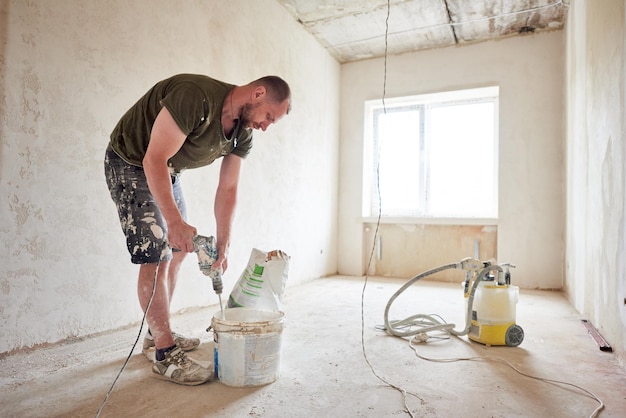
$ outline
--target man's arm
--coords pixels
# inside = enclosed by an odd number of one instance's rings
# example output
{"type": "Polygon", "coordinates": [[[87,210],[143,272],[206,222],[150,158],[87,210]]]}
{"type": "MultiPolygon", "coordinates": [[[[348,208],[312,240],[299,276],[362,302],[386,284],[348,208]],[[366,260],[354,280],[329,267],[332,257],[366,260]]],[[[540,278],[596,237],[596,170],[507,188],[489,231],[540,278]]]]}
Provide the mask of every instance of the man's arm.
{"type": "Polygon", "coordinates": [[[227,261],[230,243],[230,239],[231,227],[237,201],[237,192],[242,161],[240,157],[233,154],[229,154],[223,158],[221,165],[219,181],[216,193],[215,200],[214,209],[217,227],[217,246],[219,257],[214,268],[222,267],[224,272],[228,268],[227,261]]]}
{"type": "Polygon", "coordinates": [[[196,229],[185,222],[177,207],[173,196],[171,180],[167,162],[182,146],[187,136],[182,132],[167,109],[163,107],[157,116],[152,129],[149,144],[143,161],[143,165],[149,188],[157,203],[165,219],[168,229],[168,240],[171,247],[187,252],[193,252],[192,238],[197,234],[196,229]]]}

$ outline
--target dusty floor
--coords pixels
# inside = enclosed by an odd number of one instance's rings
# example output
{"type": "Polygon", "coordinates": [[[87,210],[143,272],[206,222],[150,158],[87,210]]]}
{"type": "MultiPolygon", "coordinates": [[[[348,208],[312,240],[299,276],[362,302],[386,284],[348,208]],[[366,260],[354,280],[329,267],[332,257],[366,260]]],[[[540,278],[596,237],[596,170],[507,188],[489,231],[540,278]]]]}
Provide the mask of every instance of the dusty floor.
{"type": "MultiPolygon", "coordinates": [[[[362,346],[361,305],[364,278],[335,277],[322,279],[287,289],[284,309],[288,323],[282,334],[281,375],[273,384],[252,388],[233,388],[216,381],[195,387],[181,386],[153,378],[149,363],[137,349],[104,406],[101,417],[153,416],[216,417],[408,417],[402,394],[379,380],[376,375],[407,392],[406,402],[414,417],[589,417],[600,404],[592,397],[575,387],[530,379],[498,361],[489,359],[441,363],[418,358],[405,339],[389,336],[376,328],[383,323],[383,311],[390,297],[406,280],[369,278],[364,293],[364,342],[362,346]],[[363,346],[372,370],[364,359],[363,346]]],[[[577,385],[597,395],[606,404],[599,417],[626,417],[626,372],[617,363],[612,353],[600,351],[581,323],[579,316],[559,292],[522,291],[517,310],[517,323],[525,329],[525,339],[519,347],[488,347],[459,338],[423,344],[417,347],[419,355],[440,358],[494,356],[509,361],[524,373],[577,385]]],[[[0,359],[0,417],[94,417],[136,338],[138,326],[85,340],[0,359]]],[[[439,313],[448,322],[463,324],[463,295],[459,285],[422,281],[409,288],[394,304],[390,316],[396,319],[419,313],[439,313]]],[[[212,362],[212,334],[205,332],[216,306],[176,315],[173,320],[177,331],[200,337],[204,344],[192,354],[200,360],[212,362]]]]}

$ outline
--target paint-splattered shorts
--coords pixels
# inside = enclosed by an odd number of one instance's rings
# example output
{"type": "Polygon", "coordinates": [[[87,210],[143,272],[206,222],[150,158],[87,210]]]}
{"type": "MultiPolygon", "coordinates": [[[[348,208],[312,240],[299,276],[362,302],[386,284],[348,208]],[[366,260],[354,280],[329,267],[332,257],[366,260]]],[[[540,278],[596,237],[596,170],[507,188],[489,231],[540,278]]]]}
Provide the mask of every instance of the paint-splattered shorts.
{"type": "MultiPolygon", "coordinates": [[[[126,236],[127,248],[131,256],[132,263],[137,264],[153,263],[170,260],[172,256],[171,250],[167,244],[167,225],[157,204],[149,189],[143,168],[129,164],[117,155],[110,146],[106,149],[104,164],[105,174],[111,197],[116,205],[122,229],[126,236]]],[[[186,219],[186,208],[179,176],[172,176],[172,185],[174,198],[183,218],[186,219]]]]}

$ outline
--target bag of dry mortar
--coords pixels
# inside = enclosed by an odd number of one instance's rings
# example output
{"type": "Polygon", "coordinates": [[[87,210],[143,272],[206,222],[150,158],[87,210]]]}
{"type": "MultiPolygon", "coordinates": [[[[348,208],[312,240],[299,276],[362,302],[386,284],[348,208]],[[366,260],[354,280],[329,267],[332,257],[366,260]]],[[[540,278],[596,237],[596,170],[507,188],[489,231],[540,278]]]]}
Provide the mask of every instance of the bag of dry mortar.
{"type": "Polygon", "coordinates": [[[228,308],[244,307],[262,310],[278,311],[282,310],[282,299],[288,276],[289,263],[290,257],[281,250],[266,252],[253,248],[248,264],[230,294],[227,305],[228,308]]]}

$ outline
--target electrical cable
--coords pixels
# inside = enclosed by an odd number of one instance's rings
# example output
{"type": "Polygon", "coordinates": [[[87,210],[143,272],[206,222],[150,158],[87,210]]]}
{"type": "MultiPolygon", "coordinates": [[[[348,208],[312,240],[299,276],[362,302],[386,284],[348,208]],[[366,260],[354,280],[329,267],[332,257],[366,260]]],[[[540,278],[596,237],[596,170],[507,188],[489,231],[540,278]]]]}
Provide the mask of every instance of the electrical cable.
{"type": "MultiPolygon", "coordinates": [[[[371,371],[376,378],[385,384],[398,391],[402,394],[405,411],[409,414],[411,418],[415,418],[407,403],[407,395],[412,395],[424,403],[424,400],[416,394],[407,391],[403,388],[393,384],[379,375],[374,368],[367,356],[365,345],[365,339],[364,302],[365,292],[367,285],[369,272],[376,246],[376,240],[380,226],[382,207],[380,192],[378,192],[378,214],[371,253],[370,254],[361,295],[361,345],[364,358],[371,371]]],[[[383,87],[382,103],[384,113],[386,114],[385,98],[386,94],[387,68],[388,34],[389,28],[390,0],[387,0],[387,13],[385,23],[385,41],[384,64],[383,87]]],[[[380,191],[380,177],[379,173],[380,165],[380,158],[378,158],[376,165],[376,172],[377,190],[380,191]]]]}
{"type": "Polygon", "coordinates": [[[441,271],[452,268],[461,268],[463,262],[441,266],[422,273],[409,280],[391,297],[386,306],[384,317],[385,324],[383,328],[377,327],[392,335],[400,338],[412,337],[409,341],[410,348],[415,352],[416,356],[424,360],[441,363],[463,361],[493,360],[506,364],[516,372],[526,377],[549,383],[573,387],[580,390],[598,402],[599,406],[591,413],[590,418],[595,418],[604,407],[603,401],[592,392],[578,385],[562,381],[534,376],[522,371],[506,360],[499,357],[489,356],[480,356],[436,359],[423,356],[419,354],[414,344],[424,343],[431,338],[444,338],[449,339],[450,335],[461,336],[468,334],[471,324],[473,300],[476,289],[481,280],[492,270],[503,271],[499,265],[489,265],[482,269],[474,279],[467,303],[466,322],[465,328],[460,331],[455,331],[455,325],[446,323],[440,316],[419,314],[410,316],[406,319],[389,321],[388,316],[389,310],[395,299],[414,283],[423,278],[441,271]],[[439,331],[448,337],[433,337],[426,333],[439,331]]]}
{"type": "MultiPolygon", "coordinates": [[[[468,301],[465,329],[456,332],[454,324],[448,324],[439,315],[414,315],[402,320],[388,321],[388,314],[392,303],[400,294],[417,281],[425,277],[450,268],[459,268],[459,263],[454,263],[435,268],[412,278],[390,298],[386,307],[384,317],[385,321],[384,330],[395,336],[400,337],[413,336],[409,341],[410,348],[415,352],[416,356],[426,361],[439,362],[475,361],[486,360],[498,361],[507,365],[519,374],[529,378],[553,384],[570,386],[580,390],[598,402],[599,406],[591,413],[590,418],[596,418],[600,411],[604,409],[604,402],[591,391],[574,384],[557,380],[534,376],[522,371],[506,360],[498,357],[488,356],[481,356],[461,358],[435,359],[419,355],[413,341],[425,343],[428,338],[447,339],[450,334],[457,336],[465,335],[469,332],[472,304],[476,288],[481,278],[493,269],[502,270],[500,266],[492,265],[485,267],[478,275],[471,289],[468,301]],[[443,332],[448,337],[427,336],[426,332],[443,332]],[[399,331],[400,327],[407,331],[399,331]]],[[[411,417],[415,418],[407,403],[407,393],[425,402],[421,397],[387,381],[377,373],[367,356],[365,345],[364,298],[381,222],[382,206],[380,191],[380,155],[376,163],[376,183],[378,199],[378,215],[373,238],[373,242],[365,274],[361,297],[361,345],[364,358],[375,377],[402,394],[405,410],[411,417]]],[[[388,45],[390,4],[387,0],[387,14],[385,22],[385,41],[384,64],[383,91],[382,99],[383,113],[386,114],[386,106],[385,102],[386,94],[388,45]]],[[[564,4],[561,0],[555,3],[501,15],[495,17],[501,17],[534,11],[564,4]]],[[[494,17],[490,17],[463,22],[429,26],[421,29],[475,22],[490,20],[494,17]]]]}
{"type": "Polygon", "coordinates": [[[521,375],[533,379],[558,385],[564,385],[578,389],[586,394],[599,403],[599,405],[592,413],[589,417],[593,418],[597,417],[599,413],[604,407],[603,401],[596,395],[592,392],[582,387],[575,384],[557,380],[535,376],[522,371],[510,362],[499,357],[491,356],[480,356],[451,358],[429,358],[418,353],[416,346],[413,342],[419,343],[424,341],[414,337],[409,340],[409,346],[415,353],[418,358],[428,361],[442,363],[464,361],[473,361],[490,360],[500,362],[508,366],[521,375]]]}
{"type": "Polygon", "coordinates": [[[156,291],[157,277],[161,261],[159,260],[157,263],[154,276],[152,291],[148,302],[142,318],[138,334],[136,339],[126,359],[109,389],[104,398],[96,414],[96,418],[99,418],[100,415],[119,378],[126,367],[133,353],[142,334],[144,324],[146,319],[147,313],[150,307],[154,297],[156,291]]]}

